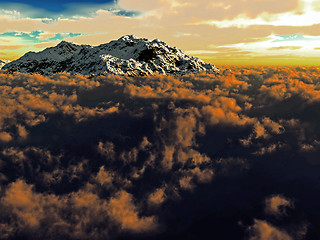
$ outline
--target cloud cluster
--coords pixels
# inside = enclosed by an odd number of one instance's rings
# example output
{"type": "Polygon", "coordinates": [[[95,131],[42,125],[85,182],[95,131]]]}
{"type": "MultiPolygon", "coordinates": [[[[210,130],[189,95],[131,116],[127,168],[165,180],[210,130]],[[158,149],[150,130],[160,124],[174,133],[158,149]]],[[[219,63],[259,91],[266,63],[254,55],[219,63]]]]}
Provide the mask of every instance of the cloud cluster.
{"type": "Polygon", "coordinates": [[[176,77],[159,75],[144,77],[130,77],[110,75],[89,78],[62,73],[47,77],[36,74],[0,73],[0,232],[3,239],[144,239],[150,237],[157,239],[171,239],[189,236],[193,239],[212,237],[212,231],[217,238],[234,239],[314,239],[320,236],[318,206],[320,131],[318,125],[319,117],[320,87],[319,83],[320,69],[315,67],[253,67],[236,67],[222,70],[220,75],[201,74],[176,77]]]}
{"type": "Polygon", "coordinates": [[[274,223],[271,223],[265,220],[254,219],[253,224],[248,229],[250,233],[249,240],[270,239],[281,239],[285,240],[300,239],[305,239],[308,227],[305,222],[300,222],[295,217],[292,211],[288,214],[285,209],[289,208],[293,209],[294,207],[292,200],[291,200],[279,195],[272,195],[274,196],[267,197],[265,201],[265,208],[266,218],[271,216],[276,217],[275,219],[269,218],[274,223]],[[288,219],[288,215],[291,218],[298,222],[294,224],[290,223],[285,225],[281,224],[281,222],[286,216],[288,219]],[[279,227],[273,224],[283,225],[279,227]]]}

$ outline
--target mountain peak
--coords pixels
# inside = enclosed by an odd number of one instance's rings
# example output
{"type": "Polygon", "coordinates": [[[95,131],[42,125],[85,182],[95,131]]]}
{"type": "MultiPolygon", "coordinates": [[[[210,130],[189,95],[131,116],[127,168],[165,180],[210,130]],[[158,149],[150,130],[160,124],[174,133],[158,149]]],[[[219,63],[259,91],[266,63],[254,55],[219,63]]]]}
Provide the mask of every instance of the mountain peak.
{"type": "Polygon", "coordinates": [[[77,51],[77,50],[80,45],[77,44],[73,42],[62,41],[55,47],[59,48],[64,49],[67,51],[77,51]]]}
{"type": "Polygon", "coordinates": [[[3,68],[10,71],[14,71],[34,73],[34,72],[47,75],[59,72],[79,73],[84,75],[101,74],[113,74],[128,75],[132,76],[136,75],[169,74],[180,75],[184,74],[202,72],[215,73],[219,71],[214,65],[208,64],[198,58],[188,55],[184,52],[176,47],[172,47],[157,39],[151,41],[145,38],[139,38],[134,35],[125,35],[118,39],[98,46],[80,45],[64,41],[60,42],[57,46],[49,48],[37,53],[29,52],[17,60],[5,65],[3,68]]]}
{"type": "Polygon", "coordinates": [[[70,42],[63,40],[56,46],[60,46],[73,45],[79,45],[73,42],[70,42]]]}
{"type": "Polygon", "coordinates": [[[122,41],[120,40],[125,41],[135,40],[140,39],[138,37],[132,34],[130,35],[125,35],[119,38],[118,41],[122,41]]]}

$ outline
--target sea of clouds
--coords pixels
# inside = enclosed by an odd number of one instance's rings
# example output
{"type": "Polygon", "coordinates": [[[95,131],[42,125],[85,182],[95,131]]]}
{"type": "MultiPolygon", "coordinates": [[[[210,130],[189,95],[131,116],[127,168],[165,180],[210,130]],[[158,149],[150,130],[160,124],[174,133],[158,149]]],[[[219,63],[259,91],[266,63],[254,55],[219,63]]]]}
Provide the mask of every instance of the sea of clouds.
{"type": "Polygon", "coordinates": [[[207,74],[187,75],[178,77],[159,75],[145,77],[97,76],[91,78],[63,73],[50,76],[0,72],[0,239],[55,239],[239,239],[262,240],[318,239],[320,235],[320,68],[312,67],[233,67],[222,71],[220,75],[207,74]]]}

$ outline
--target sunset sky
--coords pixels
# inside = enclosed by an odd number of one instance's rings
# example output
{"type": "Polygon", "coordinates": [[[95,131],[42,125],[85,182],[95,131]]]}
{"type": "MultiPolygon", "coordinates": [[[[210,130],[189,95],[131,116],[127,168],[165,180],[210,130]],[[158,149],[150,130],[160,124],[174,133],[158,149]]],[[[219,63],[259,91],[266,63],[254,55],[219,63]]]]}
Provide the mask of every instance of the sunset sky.
{"type": "Polygon", "coordinates": [[[29,51],[40,51],[47,47],[54,46],[62,40],[70,41],[82,44],[96,45],[117,39],[123,35],[130,34],[151,39],[157,38],[181,49],[210,63],[218,65],[229,64],[310,64],[315,65],[319,64],[320,50],[320,2],[316,0],[288,0],[284,1],[272,0],[139,0],[102,0],[88,1],[60,0],[52,1],[30,0],[0,0],[0,59],[14,60],[29,51]]]}

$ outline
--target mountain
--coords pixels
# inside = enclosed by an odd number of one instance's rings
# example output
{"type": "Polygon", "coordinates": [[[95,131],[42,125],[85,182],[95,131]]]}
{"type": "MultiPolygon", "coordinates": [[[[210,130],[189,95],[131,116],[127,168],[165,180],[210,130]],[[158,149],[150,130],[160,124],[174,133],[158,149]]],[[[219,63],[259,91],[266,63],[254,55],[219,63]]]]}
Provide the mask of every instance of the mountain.
{"type": "Polygon", "coordinates": [[[10,62],[11,61],[5,60],[1,60],[0,58],[0,69],[2,69],[2,67],[6,64],[10,62]]]}
{"type": "Polygon", "coordinates": [[[29,52],[20,58],[5,65],[3,68],[9,71],[15,71],[48,75],[59,72],[79,73],[84,75],[105,74],[116,74],[133,76],[138,75],[149,75],[157,73],[162,74],[171,74],[178,75],[201,72],[215,73],[219,71],[214,65],[208,64],[198,58],[188,55],[178,48],[169,46],[166,43],[156,39],[152,41],[144,38],[138,38],[133,35],[127,35],[115,40],[98,46],[82,45],[63,41],[56,46],[49,48],[37,53],[33,52],[29,52]]]}

